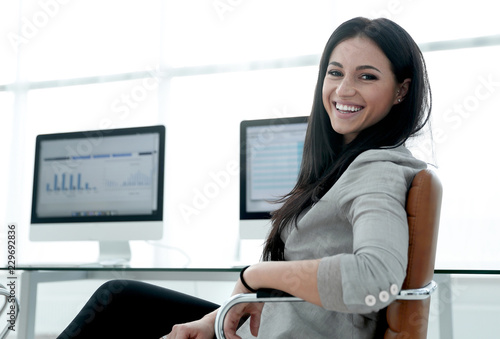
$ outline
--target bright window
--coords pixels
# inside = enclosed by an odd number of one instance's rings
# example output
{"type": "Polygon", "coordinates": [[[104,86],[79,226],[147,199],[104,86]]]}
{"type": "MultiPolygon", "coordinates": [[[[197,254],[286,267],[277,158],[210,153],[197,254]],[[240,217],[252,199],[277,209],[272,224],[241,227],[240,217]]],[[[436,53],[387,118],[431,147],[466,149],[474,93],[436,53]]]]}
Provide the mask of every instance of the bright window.
{"type": "Polygon", "coordinates": [[[33,81],[87,77],[147,70],[151,65],[156,66],[159,62],[161,26],[160,19],[161,5],[159,0],[138,1],[134,0],[119,0],[103,1],[91,0],[89,1],[53,1],[23,1],[20,34],[24,42],[20,46],[22,54],[21,75],[25,78],[33,81]]]}

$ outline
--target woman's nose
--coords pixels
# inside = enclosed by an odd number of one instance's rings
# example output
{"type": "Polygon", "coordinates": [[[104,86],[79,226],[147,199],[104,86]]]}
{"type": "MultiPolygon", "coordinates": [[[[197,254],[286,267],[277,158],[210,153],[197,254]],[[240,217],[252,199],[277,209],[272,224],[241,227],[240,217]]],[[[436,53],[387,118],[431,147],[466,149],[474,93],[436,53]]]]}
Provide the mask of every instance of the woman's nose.
{"type": "Polygon", "coordinates": [[[350,79],[346,77],[341,81],[341,82],[337,88],[336,90],[336,94],[340,97],[349,97],[354,95],[356,91],[354,85],[350,79]]]}

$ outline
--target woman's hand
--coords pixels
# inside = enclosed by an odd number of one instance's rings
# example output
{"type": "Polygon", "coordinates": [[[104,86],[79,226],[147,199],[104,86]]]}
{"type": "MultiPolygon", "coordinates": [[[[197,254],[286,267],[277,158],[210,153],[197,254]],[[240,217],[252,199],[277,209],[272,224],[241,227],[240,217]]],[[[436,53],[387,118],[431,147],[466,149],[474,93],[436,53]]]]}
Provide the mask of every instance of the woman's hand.
{"type": "MultiPolygon", "coordinates": [[[[224,322],[224,333],[227,339],[241,339],[241,337],[236,334],[240,320],[244,317],[250,316],[250,330],[253,336],[257,336],[259,331],[261,315],[264,304],[262,303],[242,303],[233,306],[226,315],[224,322]]],[[[239,278],[233,290],[232,296],[243,293],[251,293],[242,283],[239,278]]]]}
{"type": "Polygon", "coordinates": [[[241,318],[250,315],[250,331],[253,336],[257,336],[259,330],[262,310],[264,305],[263,303],[243,303],[233,306],[228,312],[224,321],[224,332],[227,339],[242,339],[236,333],[241,318]]]}
{"type": "Polygon", "coordinates": [[[195,321],[187,323],[175,325],[174,326],[169,334],[159,339],[214,339],[214,322],[206,318],[202,318],[202,319],[195,321]]]}

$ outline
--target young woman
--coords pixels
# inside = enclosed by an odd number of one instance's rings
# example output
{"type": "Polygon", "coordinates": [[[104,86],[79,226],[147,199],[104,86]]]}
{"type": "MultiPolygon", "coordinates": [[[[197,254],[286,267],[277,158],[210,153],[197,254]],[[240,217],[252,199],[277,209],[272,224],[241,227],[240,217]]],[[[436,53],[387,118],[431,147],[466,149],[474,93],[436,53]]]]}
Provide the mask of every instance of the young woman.
{"type": "MultiPolygon", "coordinates": [[[[262,261],[246,269],[236,284],[233,293],[244,293],[261,288],[275,288],[305,299],[307,303],[244,304],[233,307],[226,319],[227,338],[250,338],[258,335],[262,338],[372,338],[381,336],[386,326],[383,309],[395,299],[404,280],[407,262],[408,230],[405,208],[406,193],[415,174],[427,165],[416,160],[404,146],[405,141],[422,129],[428,120],[431,106],[430,91],[423,57],[418,47],[406,31],[390,20],[355,18],[344,23],[335,30],[327,43],[322,58],[306,138],[300,175],[295,188],[283,199],[284,205],[272,215],[273,228],[266,242],[262,261]],[[251,317],[236,333],[240,318],[247,313],[251,317]]],[[[218,306],[154,286],[132,281],[111,281],[101,287],[59,338],[137,337],[146,338],[213,338],[215,318],[218,306]]]]}

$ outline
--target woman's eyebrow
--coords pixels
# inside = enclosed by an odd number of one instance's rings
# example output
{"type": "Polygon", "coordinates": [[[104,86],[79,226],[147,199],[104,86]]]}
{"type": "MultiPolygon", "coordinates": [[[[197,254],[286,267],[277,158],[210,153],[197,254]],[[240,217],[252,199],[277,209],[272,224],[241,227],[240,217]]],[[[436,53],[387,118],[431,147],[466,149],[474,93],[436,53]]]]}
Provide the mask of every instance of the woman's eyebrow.
{"type": "Polygon", "coordinates": [[[360,70],[371,69],[376,71],[380,73],[382,73],[379,69],[373,66],[369,65],[361,65],[356,68],[356,70],[360,70]]]}
{"type": "MultiPolygon", "coordinates": [[[[362,65],[357,67],[356,66],[356,70],[362,70],[371,69],[376,71],[380,73],[382,73],[379,69],[373,66],[369,65],[362,65]]],[[[338,67],[343,68],[343,66],[341,63],[334,61],[332,61],[328,63],[330,65],[338,67]]]]}
{"type": "Polygon", "coordinates": [[[336,66],[342,68],[343,68],[343,65],[341,63],[334,61],[330,61],[328,65],[331,65],[336,66]]]}

